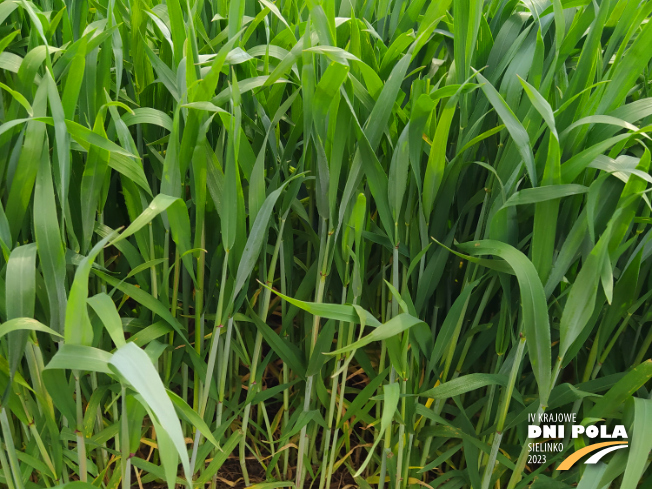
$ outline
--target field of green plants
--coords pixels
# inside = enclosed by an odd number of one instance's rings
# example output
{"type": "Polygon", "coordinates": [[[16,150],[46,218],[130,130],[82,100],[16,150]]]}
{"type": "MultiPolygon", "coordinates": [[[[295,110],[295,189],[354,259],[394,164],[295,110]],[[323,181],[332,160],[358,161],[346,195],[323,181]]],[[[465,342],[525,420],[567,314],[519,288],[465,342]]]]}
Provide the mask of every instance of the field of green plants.
{"type": "Polygon", "coordinates": [[[0,13],[0,488],[228,488],[555,489],[652,488],[649,454],[652,447],[652,221],[650,197],[652,1],[631,0],[3,0],[0,13]],[[528,428],[540,414],[576,414],[578,424],[624,425],[629,445],[590,465],[578,461],[569,471],[554,470],[568,455],[603,438],[528,439],[528,428]],[[530,442],[562,442],[562,451],[530,454],[530,442]]]}

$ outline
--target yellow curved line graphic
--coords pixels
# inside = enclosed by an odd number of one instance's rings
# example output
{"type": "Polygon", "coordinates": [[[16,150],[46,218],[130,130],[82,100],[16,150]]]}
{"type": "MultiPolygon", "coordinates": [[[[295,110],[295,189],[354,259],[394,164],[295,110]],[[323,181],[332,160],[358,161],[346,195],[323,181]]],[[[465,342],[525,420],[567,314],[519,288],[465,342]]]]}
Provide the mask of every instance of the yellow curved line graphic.
{"type": "Polygon", "coordinates": [[[568,457],[560,464],[556,470],[562,471],[570,469],[574,464],[576,462],[585,455],[601,448],[613,445],[625,445],[629,442],[604,442],[587,446],[575,452],[568,457]]]}

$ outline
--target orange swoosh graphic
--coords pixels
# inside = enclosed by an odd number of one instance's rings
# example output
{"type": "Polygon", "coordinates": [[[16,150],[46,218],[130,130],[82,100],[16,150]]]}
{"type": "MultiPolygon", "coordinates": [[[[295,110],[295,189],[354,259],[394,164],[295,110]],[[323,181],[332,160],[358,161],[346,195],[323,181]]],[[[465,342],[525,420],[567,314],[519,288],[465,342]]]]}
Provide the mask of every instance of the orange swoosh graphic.
{"type": "Polygon", "coordinates": [[[619,445],[626,444],[629,442],[604,442],[587,446],[575,452],[568,457],[560,464],[556,470],[560,471],[569,469],[581,458],[587,454],[601,448],[613,445],[619,445]]]}

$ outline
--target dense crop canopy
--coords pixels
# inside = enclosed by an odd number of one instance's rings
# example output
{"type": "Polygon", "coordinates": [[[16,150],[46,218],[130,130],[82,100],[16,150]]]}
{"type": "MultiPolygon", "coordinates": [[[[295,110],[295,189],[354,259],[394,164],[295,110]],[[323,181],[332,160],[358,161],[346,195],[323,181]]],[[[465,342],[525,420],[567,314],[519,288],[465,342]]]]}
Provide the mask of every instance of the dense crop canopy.
{"type": "Polygon", "coordinates": [[[652,2],[635,0],[49,0],[3,0],[0,11],[0,485],[13,489],[69,487],[257,487],[464,488],[633,488],[650,486],[652,343],[650,172],[652,2]],[[630,444],[594,464],[555,470],[561,460],[594,441],[585,435],[557,440],[553,451],[531,455],[527,428],[546,412],[577,416],[577,424],[624,425],[630,444]]]}

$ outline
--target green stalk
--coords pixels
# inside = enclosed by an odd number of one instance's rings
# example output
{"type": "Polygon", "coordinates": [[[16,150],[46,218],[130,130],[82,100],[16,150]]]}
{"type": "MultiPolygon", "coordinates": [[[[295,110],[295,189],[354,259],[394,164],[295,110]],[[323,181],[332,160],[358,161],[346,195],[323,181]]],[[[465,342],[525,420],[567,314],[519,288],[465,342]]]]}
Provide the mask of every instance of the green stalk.
{"type": "Polygon", "coordinates": [[[121,456],[122,484],[123,489],[127,489],[131,487],[131,469],[129,445],[129,431],[127,410],[126,403],[126,389],[123,384],[121,388],[122,409],[120,418],[121,426],[120,446],[121,456]]]}
{"type": "Polygon", "coordinates": [[[600,340],[601,332],[602,328],[600,327],[597,332],[590,350],[586,363],[583,376],[583,382],[587,382],[591,378],[591,374],[594,370],[596,363],[597,359],[600,340]]]}
{"type": "MultiPolygon", "coordinates": [[[[299,443],[297,463],[297,480],[296,485],[298,489],[303,487],[305,469],[304,468],[305,446],[307,441],[306,426],[301,429],[299,443]]],[[[310,401],[312,390],[313,376],[311,376],[306,379],[306,383],[303,407],[303,412],[308,412],[310,408],[310,401]]]]}
{"type": "MultiPolygon", "coordinates": [[[[120,415],[118,409],[118,399],[123,399],[121,394],[116,393],[112,393],[112,399],[110,405],[107,409],[111,409],[112,420],[116,423],[121,423],[120,415]]],[[[114,444],[116,451],[121,453],[121,440],[123,437],[122,431],[118,430],[113,438],[114,438],[114,444]]],[[[122,480],[123,470],[124,472],[122,453],[120,459],[120,469],[119,473],[122,480]]],[[[118,471],[116,467],[113,471],[112,477],[116,477],[116,474],[118,471]]],[[[64,482],[66,481],[67,471],[63,470],[64,482]]],[[[121,430],[122,429],[122,425],[120,425],[121,430]]]]}
{"type": "MultiPolygon", "coordinates": [[[[329,467],[329,454],[331,449],[335,451],[335,446],[331,443],[332,427],[335,410],[336,399],[338,380],[341,364],[341,356],[338,355],[335,362],[334,371],[331,376],[332,380],[331,392],[327,422],[327,428],[326,435],[323,442],[323,452],[322,467],[329,467]]],[[[345,283],[342,288],[342,304],[346,303],[348,279],[348,269],[349,265],[347,260],[345,267],[345,283]]],[[[328,469],[324,470],[322,468],[319,489],[323,489],[327,479],[330,479],[330,474],[328,469]]],[[[338,344],[342,338],[343,322],[340,320],[338,339],[338,344]]],[[[345,370],[342,375],[346,375],[345,370]]]]}
{"type": "MultiPolygon", "coordinates": [[[[97,284],[96,291],[106,293],[106,284],[97,277],[97,284]]],[[[101,250],[97,257],[98,263],[101,267],[105,268],[105,261],[104,250],[101,250]]],[[[97,221],[100,226],[104,226],[104,211],[98,209],[98,216],[97,221]]]]}
{"type": "Polygon", "coordinates": [[[220,377],[218,395],[218,406],[216,427],[220,427],[222,423],[223,409],[225,394],[226,377],[229,357],[231,340],[233,325],[233,318],[229,315],[228,321],[222,361],[220,372],[220,377]]]}
{"type": "MultiPolygon", "coordinates": [[[[392,428],[391,423],[385,433],[384,448],[381,454],[381,464],[378,489],[383,489],[385,484],[387,465],[387,457],[391,450],[392,428]]],[[[398,291],[399,270],[398,249],[398,242],[393,248],[392,267],[392,286],[398,291]]],[[[390,300],[391,302],[391,318],[398,316],[398,299],[392,295],[390,300]]],[[[389,382],[391,384],[396,381],[396,371],[394,365],[391,366],[389,382]]],[[[398,227],[395,222],[395,235],[398,236],[398,227]]],[[[397,469],[397,483],[401,472],[397,469]]],[[[397,457],[401,456],[400,449],[397,457]]],[[[400,465],[400,460],[397,464],[400,465]]],[[[399,430],[399,437],[401,435],[399,430]]]]}
{"type": "MultiPolygon", "coordinates": [[[[391,450],[391,424],[387,429],[385,436],[383,449],[381,453],[381,463],[378,489],[383,489],[385,483],[387,467],[387,456],[391,450]]],[[[395,383],[396,379],[396,371],[392,366],[390,373],[389,384],[395,383]]]]}
{"type": "MultiPolygon", "coordinates": [[[[206,381],[205,387],[202,391],[198,407],[199,416],[203,418],[205,413],[207,403],[209,395],[212,378],[216,360],[219,343],[220,332],[222,325],[217,323],[219,322],[222,314],[221,307],[221,303],[218,303],[218,310],[216,314],[215,326],[211,338],[211,343],[209,357],[207,366],[206,381]]],[[[228,259],[228,251],[225,258],[222,274],[223,284],[220,291],[220,300],[222,299],[226,275],[226,267],[228,259]]],[[[196,440],[201,436],[198,430],[196,433],[196,440]]]]}
{"type": "MultiPolygon", "coordinates": [[[[507,489],[514,489],[522,477],[522,475],[529,453],[529,444],[534,442],[536,440],[528,438],[524,443],[522,448],[514,470],[510,478],[507,489]]],[[[557,378],[561,370],[563,359],[558,357],[552,372],[552,377],[550,387],[551,391],[556,383],[557,378]]],[[[544,413],[547,407],[548,406],[540,406],[535,416],[535,423],[533,424],[539,425],[539,418],[540,414],[544,413]]]]}
{"type": "Polygon", "coordinates": [[[639,322],[636,332],[634,340],[632,343],[633,347],[630,351],[628,362],[631,365],[634,358],[635,352],[635,348],[634,350],[635,345],[639,342],[641,335],[643,324],[639,322]]]}
{"type": "Polygon", "coordinates": [[[505,421],[507,416],[511,399],[517,376],[523,356],[526,339],[523,335],[521,335],[514,358],[507,386],[505,390],[502,404],[497,416],[497,427],[494,436],[488,462],[485,468],[481,489],[488,489],[495,465],[498,452],[502,440],[505,421]]]}
{"type": "Polygon", "coordinates": [[[44,368],[42,355],[38,343],[38,339],[34,331],[30,335],[30,339],[27,343],[25,349],[25,357],[27,361],[33,388],[45,402],[45,407],[39,402],[38,407],[40,412],[46,409],[50,417],[54,418],[54,408],[52,400],[42,381],[42,372],[44,368]]]}
{"type": "Polygon", "coordinates": [[[16,452],[16,450],[11,431],[5,407],[3,406],[0,410],[0,423],[2,430],[2,432],[9,458],[9,464],[11,468],[11,476],[5,472],[6,478],[8,480],[12,477],[16,489],[24,489],[24,485],[22,479],[22,475],[16,452]]]}
{"type": "Polygon", "coordinates": [[[165,260],[163,263],[163,271],[162,276],[163,278],[161,286],[162,290],[162,294],[165,300],[169,300],[169,261],[170,249],[169,251],[170,243],[170,231],[166,228],[164,236],[164,244],[163,257],[165,260]]]}
{"type": "Polygon", "coordinates": [[[273,435],[271,426],[267,412],[267,410],[264,403],[259,403],[259,410],[262,414],[263,419],[267,433],[269,443],[270,457],[274,457],[276,452],[275,451],[273,439],[273,435]]]}
{"type": "MultiPolygon", "coordinates": [[[[176,247],[175,252],[174,272],[173,281],[173,287],[171,303],[171,315],[176,318],[178,307],[178,296],[180,273],[180,256],[178,247],[176,247]]],[[[172,351],[168,351],[166,354],[166,367],[165,374],[166,384],[168,384],[170,380],[172,361],[172,351]]],[[[168,334],[168,343],[172,348],[174,344],[174,330],[168,334]]]]}
{"type": "Polygon", "coordinates": [[[614,333],[608,345],[605,348],[598,362],[595,367],[591,376],[591,379],[595,379],[599,372],[606,359],[616,342],[621,335],[624,330],[627,326],[632,316],[629,312],[626,317],[622,322],[615,334],[614,333]]]}
{"type": "MultiPolygon", "coordinates": [[[[246,486],[249,486],[249,476],[245,461],[245,453],[246,437],[252,403],[248,402],[245,407],[241,430],[244,435],[240,441],[239,452],[240,464],[246,486]]],[[[249,380],[249,391],[254,388],[257,371],[262,345],[262,334],[257,330],[249,380]]],[[[268,271],[267,284],[270,286],[274,279],[276,264],[282,239],[282,234],[286,217],[284,216],[279,227],[279,231],[268,271]]],[[[263,291],[263,297],[260,310],[260,319],[266,323],[271,294],[270,289],[266,288],[263,291]]]]}
{"type": "Polygon", "coordinates": [[[55,481],[58,481],[58,474],[43,442],[34,422],[34,419],[29,410],[25,402],[24,395],[19,397],[28,422],[28,426],[31,434],[37,445],[39,452],[45,463],[50,470],[53,476],[55,481]]]}
{"type": "MultiPolygon", "coordinates": [[[[404,423],[400,423],[398,435],[398,444],[397,463],[395,487],[399,489],[402,473],[403,451],[405,427],[404,423]]],[[[397,239],[393,252],[393,271],[392,276],[393,286],[395,290],[399,291],[399,267],[398,250],[399,244],[397,239]]],[[[400,379],[400,387],[402,396],[401,401],[401,419],[405,422],[406,396],[406,379],[400,379]]],[[[392,317],[398,316],[398,298],[392,297],[392,317]]],[[[391,425],[387,430],[386,436],[390,439],[388,443],[391,448],[391,425]]],[[[407,361],[407,350],[403,350],[403,359],[407,361]]],[[[395,222],[395,236],[398,236],[398,224],[395,222]]],[[[407,335],[410,333],[406,331],[402,335],[407,335]]],[[[407,341],[404,346],[407,348],[407,341]]],[[[383,452],[383,457],[386,455],[383,452]]]]}
{"type": "Polygon", "coordinates": [[[632,361],[632,366],[637,366],[642,362],[645,355],[649,348],[652,343],[652,328],[650,328],[633,362],[632,361]]]}
{"type": "Polygon", "coordinates": [[[406,460],[408,463],[404,464],[404,467],[402,477],[402,481],[401,488],[404,489],[408,488],[409,476],[409,468],[410,470],[409,462],[411,457],[411,452],[414,445],[414,434],[410,433],[408,436],[407,452],[406,456],[406,460]]]}
{"type": "MultiPolygon", "coordinates": [[[[403,459],[405,443],[404,437],[405,435],[405,427],[404,423],[399,424],[397,462],[395,487],[397,488],[401,487],[401,482],[403,475],[403,459]]],[[[405,402],[407,391],[407,383],[405,379],[401,379],[400,382],[401,396],[402,394],[401,403],[401,417],[405,422],[406,408],[405,402]]],[[[406,465],[409,465],[409,458],[406,458],[406,465]]],[[[407,332],[403,334],[408,334],[407,332]]]]}
{"type": "MultiPolygon", "coordinates": [[[[107,451],[101,448],[97,448],[97,452],[101,455],[97,462],[98,467],[98,471],[101,472],[108,463],[108,456],[107,451]]],[[[102,430],[103,419],[101,406],[98,405],[96,411],[96,431],[99,432],[102,430]]],[[[90,372],[91,382],[91,386],[93,390],[96,390],[98,386],[97,379],[97,372],[90,372]]]]}
{"type": "MultiPolygon", "coordinates": [[[[188,393],[189,385],[189,372],[188,365],[184,363],[181,369],[182,375],[181,396],[187,404],[189,399],[188,393]]],[[[182,422],[182,427],[184,434],[187,433],[187,427],[186,421],[182,422]]]]}
{"type": "MultiPolygon", "coordinates": [[[[282,432],[286,432],[289,422],[289,391],[287,388],[283,393],[283,410],[284,408],[282,423],[282,432]]],[[[283,455],[283,468],[282,473],[285,480],[288,476],[289,460],[289,450],[284,450],[283,455]]],[[[289,371],[288,366],[284,362],[282,370],[283,379],[283,383],[287,384],[289,381],[289,371]]]]}
{"type": "MultiPolygon", "coordinates": [[[[453,357],[455,351],[456,341],[451,341],[445,363],[444,369],[440,377],[441,384],[445,383],[448,376],[449,369],[451,365],[453,357]]],[[[433,436],[428,436],[423,446],[423,451],[421,456],[420,465],[425,467],[433,436]]],[[[469,299],[467,299],[464,308],[456,326],[453,338],[456,339],[459,335],[468,304],[469,299]]],[[[439,415],[443,406],[443,399],[439,399],[435,401],[433,411],[435,414],[439,415]]],[[[436,423],[433,418],[430,422],[430,426],[434,426],[436,423]]]]}
{"type": "Polygon", "coordinates": [[[87,481],[87,469],[86,456],[85,441],[83,433],[83,419],[82,396],[80,381],[80,372],[74,369],[73,374],[75,381],[76,403],[77,428],[76,429],[78,457],[79,457],[79,473],[80,481],[85,482],[87,481]]]}
{"type": "Polygon", "coordinates": [[[198,446],[200,441],[201,435],[200,431],[196,428],[195,434],[191,456],[189,464],[189,468],[190,474],[195,474],[195,467],[197,456],[198,446]]]}
{"type": "MultiPolygon", "coordinates": [[[[199,256],[197,262],[197,286],[195,290],[195,350],[201,358],[203,348],[203,309],[204,291],[205,259],[205,253],[203,249],[205,245],[205,231],[202,225],[200,243],[200,247],[199,256]]],[[[199,376],[195,374],[194,379],[193,406],[195,411],[199,411],[199,400],[202,387],[199,376]]]]}
{"type": "MultiPolygon", "coordinates": [[[[333,379],[328,414],[326,434],[323,441],[323,448],[322,467],[328,467],[330,449],[334,449],[335,447],[331,445],[332,427],[333,417],[335,409],[337,384],[338,376],[333,374],[333,379]]],[[[323,489],[327,478],[328,478],[328,469],[321,471],[319,486],[319,489],[323,489]]],[[[335,366],[336,371],[340,367],[341,361],[337,359],[335,366]]]]}
{"type": "MultiPolygon", "coordinates": [[[[520,482],[529,452],[528,445],[536,440],[529,438],[524,442],[521,452],[517,461],[513,472],[508,484],[507,489],[514,489],[516,485],[520,482]]],[[[539,420],[539,416],[544,412],[544,408],[540,406],[535,415],[535,420],[532,424],[537,426],[541,423],[537,420],[539,420]]]]}
{"type": "MultiPolygon", "coordinates": [[[[322,303],[326,278],[328,274],[328,255],[332,232],[326,233],[327,220],[322,219],[322,245],[324,242],[324,234],[328,234],[325,240],[324,253],[320,256],[323,258],[321,271],[315,298],[315,302],[319,304],[322,303]]],[[[306,470],[304,462],[307,438],[307,425],[303,425],[300,433],[297,464],[297,474],[296,485],[297,489],[302,489],[306,470]]],[[[308,413],[312,398],[312,389],[313,379],[312,376],[307,379],[305,389],[303,411],[308,413]]],[[[318,336],[319,331],[320,317],[315,315],[313,321],[309,357],[313,353],[318,336]]]]}
{"type": "MultiPolygon", "coordinates": [[[[382,279],[379,283],[378,287],[380,292],[380,300],[381,322],[386,322],[389,318],[389,308],[386,295],[387,293],[387,287],[384,286],[385,274],[386,266],[385,266],[384,258],[381,264],[381,269],[382,279]]],[[[381,372],[385,369],[385,363],[387,355],[387,349],[385,340],[381,340],[381,348],[378,371],[381,372]]],[[[377,402],[375,406],[376,414],[376,418],[379,419],[382,415],[382,404],[377,402]]],[[[369,472],[374,474],[374,460],[372,459],[369,464],[369,472]]],[[[382,386],[378,386],[377,395],[382,395],[383,391],[382,386]]],[[[375,425],[374,430],[375,435],[379,434],[380,428],[375,425]]],[[[384,257],[384,250],[382,251],[383,257],[384,257]]]]}
{"type": "Polygon", "coordinates": [[[13,475],[10,469],[9,463],[6,457],[6,455],[1,442],[0,445],[0,466],[2,469],[8,489],[15,489],[15,487],[13,479],[13,475]]]}
{"type": "MultiPolygon", "coordinates": [[[[485,430],[489,421],[492,410],[497,386],[495,384],[488,387],[486,397],[487,401],[483,407],[476,428],[476,435],[478,435],[485,430]]],[[[491,360],[491,365],[490,369],[495,375],[499,372],[504,360],[504,355],[499,355],[491,360]]],[[[478,465],[480,466],[488,462],[488,454],[482,452],[478,454],[478,465]]],[[[482,436],[482,442],[486,441],[487,436],[482,436]]]]}
{"type": "MultiPolygon", "coordinates": [[[[283,392],[283,410],[282,427],[281,432],[285,433],[289,423],[289,389],[285,389],[283,392]]],[[[285,296],[287,292],[286,288],[285,260],[281,259],[280,262],[280,281],[281,291],[285,296]]],[[[287,479],[289,463],[289,450],[284,450],[283,455],[283,469],[282,471],[283,479],[287,479]]],[[[283,361],[282,370],[282,380],[285,385],[289,382],[289,369],[287,363],[283,361]]],[[[285,317],[286,309],[286,301],[281,301],[282,317],[285,317]]],[[[284,249],[283,251],[284,242],[281,235],[280,254],[282,258],[284,254],[284,249]]]]}
{"type": "MultiPolygon", "coordinates": [[[[346,382],[346,372],[348,371],[348,367],[353,357],[353,352],[345,360],[342,369],[342,377],[340,389],[340,394],[338,403],[337,416],[335,426],[335,430],[333,434],[332,450],[331,451],[325,487],[330,488],[331,486],[331,482],[337,450],[339,431],[339,425],[344,413],[344,397],[346,382]]],[[[351,323],[349,323],[349,335],[347,344],[352,343],[352,332],[353,328],[351,323]]]]}
{"type": "MultiPolygon", "coordinates": [[[[216,428],[221,426],[223,409],[224,394],[226,379],[226,374],[230,349],[230,341],[233,321],[231,316],[228,319],[227,336],[223,353],[222,361],[218,367],[219,371],[218,398],[217,415],[216,428]]],[[[226,249],[222,270],[219,295],[212,340],[218,343],[221,335],[223,312],[223,306],[227,275],[228,265],[229,251],[226,249]]],[[[211,357],[209,357],[209,365],[212,356],[217,354],[218,347],[212,347],[211,352],[211,357]]],[[[212,375],[212,368],[208,370],[207,375],[212,375]]],[[[211,382],[207,379],[207,386],[211,382]]]]}
{"type": "MultiPolygon", "coordinates": [[[[392,284],[395,290],[399,291],[399,262],[398,253],[399,243],[397,242],[393,249],[392,272],[392,284]]],[[[392,306],[392,318],[398,316],[399,304],[398,299],[392,296],[391,302],[392,306]]],[[[398,233],[398,226],[399,225],[395,224],[395,233],[398,233]]]]}
{"type": "MultiPolygon", "coordinates": [[[[155,265],[150,267],[151,292],[153,297],[156,299],[158,298],[158,285],[157,280],[156,269],[155,265]]],[[[155,247],[154,246],[153,227],[151,221],[148,226],[149,231],[150,247],[150,260],[156,259],[155,247]]]]}

